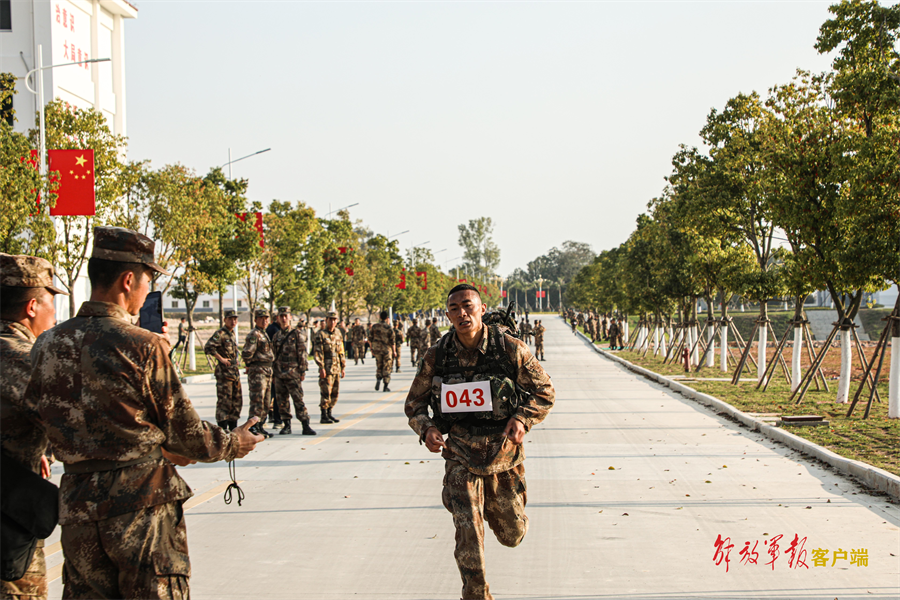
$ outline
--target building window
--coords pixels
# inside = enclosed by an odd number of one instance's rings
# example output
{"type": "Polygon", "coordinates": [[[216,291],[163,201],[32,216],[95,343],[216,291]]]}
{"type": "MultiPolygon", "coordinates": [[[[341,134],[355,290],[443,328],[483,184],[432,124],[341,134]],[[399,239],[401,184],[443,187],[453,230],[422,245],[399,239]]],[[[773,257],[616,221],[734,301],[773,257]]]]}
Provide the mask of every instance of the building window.
{"type": "Polygon", "coordinates": [[[11,0],[0,0],[0,30],[5,31],[12,31],[11,16],[11,0]]]}
{"type": "Polygon", "coordinates": [[[210,306],[210,301],[206,300],[202,301],[202,307],[205,308],[209,308],[210,306]]]}
{"type": "Polygon", "coordinates": [[[243,301],[239,300],[237,302],[237,307],[240,308],[242,307],[242,302],[243,301]]]}
{"type": "Polygon", "coordinates": [[[172,301],[171,304],[171,308],[175,309],[179,307],[177,301],[172,301]]]}

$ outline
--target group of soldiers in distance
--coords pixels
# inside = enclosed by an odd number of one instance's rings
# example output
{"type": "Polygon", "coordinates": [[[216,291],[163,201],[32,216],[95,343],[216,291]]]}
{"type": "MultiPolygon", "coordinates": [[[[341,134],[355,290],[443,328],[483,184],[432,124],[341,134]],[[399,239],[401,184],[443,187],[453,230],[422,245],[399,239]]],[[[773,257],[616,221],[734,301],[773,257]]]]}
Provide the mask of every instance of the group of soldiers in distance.
{"type": "MultiPolygon", "coordinates": [[[[296,325],[290,307],[282,306],[271,316],[261,309],[254,312],[254,328],[246,335],[240,351],[234,332],[239,317],[233,309],[225,312],[224,326],[212,335],[204,347],[206,354],[216,361],[215,372],[217,394],[216,419],[218,425],[228,430],[236,429],[243,405],[243,396],[240,379],[240,362],[244,363],[248,382],[250,402],[249,416],[260,419],[251,429],[256,434],[271,437],[272,433],[265,428],[267,422],[282,435],[291,435],[294,415],[301,425],[303,435],[315,435],[304,399],[303,383],[309,368],[309,340],[312,336],[312,355],[318,368],[320,396],[320,425],[340,422],[332,412],[338,399],[340,380],[344,375],[348,358],[352,358],[355,365],[364,364],[369,351],[376,362],[376,390],[388,391],[392,372],[400,372],[403,343],[409,347],[409,364],[415,366],[428,348],[436,344],[442,337],[438,317],[424,319],[424,325],[420,327],[418,318],[395,318],[391,326],[386,310],[380,313],[378,322],[363,325],[360,318],[341,320],[334,311],[307,327],[302,313],[296,325]]],[[[544,361],[544,327],[539,319],[532,324],[526,315],[518,324],[519,334],[525,343],[535,345],[535,357],[544,361]]]]}
{"type": "Polygon", "coordinates": [[[590,338],[592,343],[599,341],[609,341],[611,350],[624,350],[624,335],[623,318],[614,316],[607,313],[597,313],[592,310],[587,312],[576,312],[574,308],[570,307],[565,311],[561,311],[561,315],[571,325],[573,334],[575,334],[577,326],[581,326],[590,338]]]}

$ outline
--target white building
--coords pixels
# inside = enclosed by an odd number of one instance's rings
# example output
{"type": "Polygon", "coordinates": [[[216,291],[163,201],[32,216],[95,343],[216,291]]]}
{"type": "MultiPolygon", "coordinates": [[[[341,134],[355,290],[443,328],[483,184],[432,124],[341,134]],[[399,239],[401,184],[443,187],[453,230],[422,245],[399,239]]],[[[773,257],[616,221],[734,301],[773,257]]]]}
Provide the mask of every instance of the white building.
{"type": "MultiPolygon", "coordinates": [[[[124,20],[137,18],[137,7],[123,0],[0,0],[0,71],[11,73],[17,78],[13,107],[16,111],[15,130],[24,133],[35,127],[35,116],[39,109],[38,96],[28,91],[25,80],[26,74],[36,67],[39,46],[43,66],[60,65],[99,58],[110,58],[109,62],[76,64],[43,70],[42,75],[45,102],[59,99],[75,107],[96,109],[104,115],[114,134],[126,135],[124,40],[124,20]]],[[[79,277],[74,290],[76,308],[89,297],[89,285],[85,272],[79,277]]],[[[60,320],[69,319],[68,300],[61,296],[57,302],[57,315],[60,320]]],[[[28,83],[34,91],[38,88],[36,79],[28,83]]]]}

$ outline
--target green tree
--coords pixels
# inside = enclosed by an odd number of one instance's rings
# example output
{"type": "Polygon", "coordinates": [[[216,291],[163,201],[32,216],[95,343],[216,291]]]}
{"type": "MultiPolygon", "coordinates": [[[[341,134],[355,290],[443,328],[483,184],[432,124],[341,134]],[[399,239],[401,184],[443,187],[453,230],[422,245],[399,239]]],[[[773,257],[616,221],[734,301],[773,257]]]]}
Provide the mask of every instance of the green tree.
{"type": "Polygon", "coordinates": [[[459,232],[459,244],[463,250],[463,258],[471,271],[481,277],[488,277],[493,276],[500,263],[500,249],[492,239],[493,229],[493,220],[489,217],[481,217],[477,219],[469,220],[468,224],[462,224],[458,226],[459,232]]]}

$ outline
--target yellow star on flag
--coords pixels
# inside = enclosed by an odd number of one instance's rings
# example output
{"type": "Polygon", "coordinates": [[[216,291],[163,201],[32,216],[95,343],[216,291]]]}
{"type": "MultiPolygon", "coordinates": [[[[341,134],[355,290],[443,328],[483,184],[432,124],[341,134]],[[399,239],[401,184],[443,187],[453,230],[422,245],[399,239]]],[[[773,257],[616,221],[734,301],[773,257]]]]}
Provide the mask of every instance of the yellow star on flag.
{"type": "Polygon", "coordinates": [[[86,162],[86,161],[83,154],[82,156],[76,158],[77,167],[78,166],[83,166],[86,162]]]}

